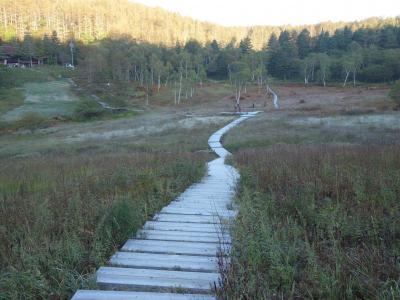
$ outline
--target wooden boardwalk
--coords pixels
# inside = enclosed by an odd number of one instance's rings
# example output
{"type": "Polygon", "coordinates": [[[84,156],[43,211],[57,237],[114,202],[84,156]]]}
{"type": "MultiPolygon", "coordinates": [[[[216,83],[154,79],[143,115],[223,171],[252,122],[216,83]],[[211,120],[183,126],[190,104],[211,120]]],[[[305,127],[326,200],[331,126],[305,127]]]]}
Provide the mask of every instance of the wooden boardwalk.
{"type": "Polygon", "coordinates": [[[208,141],[211,149],[220,157],[208,163],[208,174],[202,181],[193,185],[167,206],[150,221],[146,222],[142,230],[137,233],[136,237],[128,240],[121,249],[112,256],[107,267],[101,267],[96,273],[99,290],[78,290],[72,300],[131,300],[135,299],[148,300],[182,300],[195,299],[210,300],[216,298],[212,295],[213,287],[218,284],[219,278],[217,260],[217,253],[224,255],[228,253],[230,248],[230,238],[226,227],[229,223],[229,219],[235,216],[235,212],[232,208],[231,201],[234,195],[234,188],[239,177],[238,171],[224,163],[226,157],[230,153],[221,146],[221,138],[228,130],[257,113],[240,114],[237,119],[213,134],[208,141]]]}

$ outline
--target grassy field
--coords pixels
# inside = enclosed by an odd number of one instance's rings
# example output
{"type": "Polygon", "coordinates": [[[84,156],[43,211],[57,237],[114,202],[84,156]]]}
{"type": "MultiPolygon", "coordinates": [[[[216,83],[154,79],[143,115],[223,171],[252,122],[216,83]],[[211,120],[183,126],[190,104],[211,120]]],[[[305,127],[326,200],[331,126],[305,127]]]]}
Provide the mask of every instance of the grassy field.
{"type": "Polygon", "coordinates": [[[92,274],[99,265],[106,263],[112,253],[148,219],[192,183],[204,175],[206,154],[141,152],[122,153],[117,150],[112,152],[94,153],[90,151],[72,155],[64,154],[43,155],[33,157],[1,160],[0,185],[0,263],[1,267],[0,282],[0,299],[68,299],[77,288],[93,286],[92,274]]]}
{"type": "Polygon", "coordinates": [[[57,66],[50,66],[32,69],[6,68],[0,65],[0,114],[5,113],[11,109],[19,106],[23,103],[24,97],[24,90],[23,86],[26,84],[42,83],[52,81],[62,77],[68,77],[72,75],[72,72],[57,66]]]}
{"type": "MultiPolygon", "coordinates": [[[[243,176],[237,201],[240,206],[240,214],[234,230],[234,248],[231,268],[223,270],[225,280],[220,292],[222,299],[321,298],[355,298],[398,297],[398,254],[398,205],[396,201],[399,185],[397,145],[400,135],[399,113],[395,112],[384,87],[342,88],[303,87],[295,85],[280,85],[275,87],[281,98],[281,111],[275,111],[270,99],[252,86],[242,100],[243,110],[261,110],[261,114],[232,130],[225,138],[224,143],[235,155],[231,162],[240,168],[243,176]]],[[[14,130],[0,132],[0,299],[67,299],[76,289],[93,285],[93,272],[147,219],[184,189],[204,174],[204,162],[215,157],[208,152],[207,139],[211,133],[233,119],[219,113],[233,111],[233,89],[227,84],[210,82],[198,88],[195,97],[183,100],[181,105],[173,106],[173,92],[165,87],[151,96],[148,107],[144,106],[145,99],[135,87],[121,86],[117,83],[85,87],[78,82],[77,86],[67,87],[79,101],[83,118],[78,117],[58,122],[37,123],[37,119],[14,130]],[[96,103],[89,98],[92,93],[111,104],[132,108],[145,108],[143,112],[118,116],[98,114],[96,103]],[[86,113],[95,114],[95,118],[87,117],[86,113]]],[[[1,114],[21,105],[24,84],[31,88],[32,95],[40,95],[42,85],[50,85],[58,76],[57,70],[48,70],[32,81],[23,74],[17,84],[0,89],[6,95],[16,94],[19,102],[1,101],[1,114]]]]}
{"type": "Polygon", "coordinates": [[[24,94],[21,88],[8,88],[10,89],[1,88],[0,91],[0,115],[6,113],[11,110],[23,104],[24,100],[24,94]]]}
{"type": "Polygon", "coordinates": [[[207,141],[210,133],[230,121],[232,117],[200,115],[187,117],[187,111],[180,108],[161,107],[141,114],[117,119],[107,119],[88,122],[63,122],[30,131],[21,130],[0,134],[0,241],[0,267],[0,299],[68,299],[77,288],[93,287],[94,282],[93,275],[95,270],[109,259],[110,255],[148,219],[187,187],[201,178],[205,171],[205,162],[214,157],[208,152],[207,141]]]}
{"type": "Polygon", "coordinates": [[[400,187],[400,149],[398,145],[400,134],[399,114],[393,110],[393,105],[387,97],[385,89],[304,88],[300,86],[278,86],[277,90],[281,97],[282,109],[278,112],[267,112],[233,129],[225,139],[225,146],[235,153],[231,162],[240,169],[242,176],[237,202],[239,206],[239,215],[233,231],[234,239],[231,266],[221,265],[223,283],[219,293],[221,299],[398,299],[400,295],[400,263],[398,259],[400,251],[400,208],[398,198],[400,187]]]}
{"type": "Polygon", "coordinates": [[[1,147],[0,164],[0,229],[1,250],[0,299],[68,299],[77,288],[92,287],[94,271],[108,260],[111,254],[149,218],[191,184],[201,178],[205,171],[205,162],[211,159],[206,143],[209,133],[229,120],[224,117],[215,123],[203,123],[170,113],[161,114],[156,112],[132,118],[115,120],[105,120],[85,123],[59,124],[49,128],[36,130],[32,133],[22,132],[3,134],[0,138],[1,147]]]}
{"type": "Polygon", "coordinates": [[[223,299],[398,299],[400,295],[400,267],[398,258],[400,253],[400,205],[398,199],[400,187],[400,146],[294,146],[282,145],[264,149],[243,150],[235,153],[235,161],[242,173],[240,192],[237,202],[240,208],[234,232],[234,244],[231,267],[224,270],[223,299]]]}
{"type": "Polygon", "coordinates": [[[66,81],[60,81],[51,81],[39,83],[27,83],[23,85],[22,90],[24,94],[24,100],[23,104],[13,109],[6,112],[2,117],[3,120],[9,122],[18,120],[22,118],[28,113],[35,113],[44,117],[48,118],[60,116],[72,116],[79,100],[72,92],[70,84],[66,81]]]}

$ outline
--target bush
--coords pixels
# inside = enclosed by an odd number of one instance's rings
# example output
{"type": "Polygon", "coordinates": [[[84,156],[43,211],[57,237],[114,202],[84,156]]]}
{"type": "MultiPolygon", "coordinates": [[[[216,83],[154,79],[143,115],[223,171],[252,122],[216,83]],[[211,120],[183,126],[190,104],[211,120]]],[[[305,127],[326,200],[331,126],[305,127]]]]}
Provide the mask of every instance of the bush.
{"type": "Polygon", "coordinates": [[[400,80],[399,80],[395,82],[395,83],[392,87],[389,93],[390,98],[398,105],[396,106],[400,106],[400,80]]]}
{"type": "Polygon", "coordinates": [[[394,75],[392,69],[386,65],[378,64],[369,64],[360,71],[360,75],[359,76],[361,81],[368,82],[384,82],[390,80],[394,75]]]}
{"type": "Polygon", "coordinates": [[[27,129],[31,131],[32,132],[39,128],[46,126],[48,123],[48,119],[38,113],[34,112],[28,112],[23,115],[23,117],[14,123],[14,127],[17,129],[27,129]]]}
{"type": "Polygon", "coordinates": [[[89,100],[84,100],[79,103],[75,109],[74,113],[74,117],[78,120],[81,121],[93,119],[98,118],[106,114],[106,112],[97,102],[89,100]]]}
{"type": "Polygon", "coordinates": [[[15,68],[10,68],[0,67],[0,87],[4,88],[8,88],[17,87],[22,85],[28,82],[41,82],[46,81],[52,78],[47,71],[47,69],[40,69],[40,71],[33,69],[25,68],[27,69],[15,68]]]}

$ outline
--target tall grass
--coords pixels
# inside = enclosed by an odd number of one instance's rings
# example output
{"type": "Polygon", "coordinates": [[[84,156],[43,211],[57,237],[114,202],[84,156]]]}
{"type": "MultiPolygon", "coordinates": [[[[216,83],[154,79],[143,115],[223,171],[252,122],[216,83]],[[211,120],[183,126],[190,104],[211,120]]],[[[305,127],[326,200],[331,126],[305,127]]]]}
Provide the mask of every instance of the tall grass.
{"type": "Polygon", "coordinates": [[[92,156],[84,153],[72,157],[60,154],[26,158],[4,159],[0,163],[0,299],[68,299],[77,288],[91,287],[93,283],[92,275],[96,268],[107,260],[111,254],[149,218],[193,182],[201,178],[204,172],[205,155],[181,153],[177,156],[166,153],[146,153],[140,152],[131,154],[108,154],[92,156]]]}
{"type": "Polygon", "coordinates": [[[222,299],[368,299],[400,299],[400,146],[350,146],[346,147],[330,146],[301,147],[297,146],[282,146],[268,149],[238,151],[235,155],[235,162],[240,168],[242,176],[239,196],[237,200],[240,208],[234,232],[231,266],[222,266],[223,284],[219,292],[222,299]]]}

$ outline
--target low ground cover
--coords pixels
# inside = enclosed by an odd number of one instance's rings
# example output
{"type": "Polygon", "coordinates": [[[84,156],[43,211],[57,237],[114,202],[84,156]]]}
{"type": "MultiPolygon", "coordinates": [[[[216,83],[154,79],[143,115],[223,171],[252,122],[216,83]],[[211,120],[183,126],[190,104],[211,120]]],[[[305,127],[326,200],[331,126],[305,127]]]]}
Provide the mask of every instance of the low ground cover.
{"type": "Polygon", "coordinates": [[[400,208],[399,204],[400,178],[400,146],[294,146],[282,145],[266,148],[241,150],[235,153],[234,163],[241,169],[242,179],[238,198],[239,214],[234,231],[234,244],[230,268],[223,269],[224,278],[221,293],[223,299],[284,299],[288,298],[347,299],[395,299],[400,297],[400,265],[399,261],[400,245],[400,208]]]}
{"type": "Polygon", "coordinates": [[[68,299],[75,289],[93,286],[93,271],[108,260],[111,254],[147,220],[188,186],[204,175],[206,155],[199,153],[160,153],[142,152],[122,153],[117,150],[101,154],[88,151],[80,154],[70,155],[61,153],[24,158],[5,159],[1,160],[0,185],[0,299],[68,299]]]}

